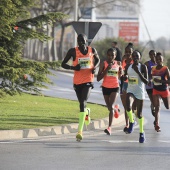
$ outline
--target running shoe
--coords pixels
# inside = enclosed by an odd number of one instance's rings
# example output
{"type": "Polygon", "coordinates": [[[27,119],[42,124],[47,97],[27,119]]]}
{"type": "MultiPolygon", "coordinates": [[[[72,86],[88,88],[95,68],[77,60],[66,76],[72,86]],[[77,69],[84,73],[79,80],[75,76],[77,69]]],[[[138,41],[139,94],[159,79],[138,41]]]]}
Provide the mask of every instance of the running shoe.
{"type": "Polygon", "coordinates": [[[85,122],[86,126],[90,124],[91,120],[90,116],[88,115],[86,115],[85,120],[85,122]]]}
{"type": "Polygon", "coordinates": [[[90,114],[90,108],[86,108],[86,111],[89,116],[90,114]]]}
{"type": "Polygon", "coordinates": [[[77,141],[79,142],[83,139],[82,132],[78,132],[76,136],[77,141]]]}
{"type": "Polygon", "coordinates": [[[145,134],[143,133],[139,133],[139,143],[144,143],[145,141],[145,134]]]}
{"type": "Polygon", "coordinates": [[[114,108],[114,117],[117,118],[119,117],[120,109],[119,110],[119,105],[115,105],[114,108]]]}
{"type": "Polygon", "coordinates": [[[161,132],[161,130],[159,126],[157,125],[155,125],[155,129],[157,132],[161,132]]]}
{"type": "Polygon", "coordinates": [[[86,108],[86,113],[85,120],[85,124],[88,125],[91,123],[90,112],[90,108],[86,108]]]}
{"type": "Polygon", "coordinates": [[[129,125],[129,127],[127,131],[128,133],[129,134],[133,132],[133,128],[135,123],[133,122],[132,124],[132,121],[129,125]]]}
{"type": "Polygon", "coordinates": [[[108,128],[103,131],[108,135],[111,135],[111,128],[108,127],[108,128]]]}
{"type": "Polygon", "coordinates": [[[128,130],[128,127],[126,125],[123,130],[126,134],[128,130]]]}

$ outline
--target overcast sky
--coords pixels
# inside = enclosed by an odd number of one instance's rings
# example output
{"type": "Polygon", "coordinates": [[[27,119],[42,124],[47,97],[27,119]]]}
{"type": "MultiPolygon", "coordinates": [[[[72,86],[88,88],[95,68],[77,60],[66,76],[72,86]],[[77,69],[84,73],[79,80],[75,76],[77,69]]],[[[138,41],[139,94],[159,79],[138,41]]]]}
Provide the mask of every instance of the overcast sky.
{"type": "MultiPolygon", "coordinates": [[[[170,39],[170,0],[141,0],[141,6],[142,4],[141,11],[141,12],[150,35],[151,36],[151,40],[155,40],[158,38],[163,36],[167,38],[168,39],[170,39]]],[[[141,41],[145,40],[149,40],[149,37],[145,28],[144,23],[141,18],[141,15],[140,18],[139,40],[141,41]]]]}

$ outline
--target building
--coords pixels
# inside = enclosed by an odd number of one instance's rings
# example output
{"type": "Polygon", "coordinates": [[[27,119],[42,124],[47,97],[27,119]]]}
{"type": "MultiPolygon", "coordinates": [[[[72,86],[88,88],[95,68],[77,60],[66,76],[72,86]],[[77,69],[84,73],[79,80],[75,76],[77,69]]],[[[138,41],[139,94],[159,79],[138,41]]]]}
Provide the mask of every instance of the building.
{"type": "Polygon", "coordinates": [[[101,0],[99,0],[95,1],[97,2],[96,4],[94,0],[93,1],[89,7],[84,8],[80,8],[81,13],[82,17],[80,21],[93,21],[102,22],[102,26],[97,34],[95,38],[95,40],[99,40],[108,37],[120,37],[124,39],[124,40],[128,42],[130,41],[134,43],[138,43],[139,39],[139,6],[137,2],[139,2],[140,1],[136,0],[136,3],[131,3],[127,1],[116,1],[115,3],[111,5],[105,1],[101,0]]]}

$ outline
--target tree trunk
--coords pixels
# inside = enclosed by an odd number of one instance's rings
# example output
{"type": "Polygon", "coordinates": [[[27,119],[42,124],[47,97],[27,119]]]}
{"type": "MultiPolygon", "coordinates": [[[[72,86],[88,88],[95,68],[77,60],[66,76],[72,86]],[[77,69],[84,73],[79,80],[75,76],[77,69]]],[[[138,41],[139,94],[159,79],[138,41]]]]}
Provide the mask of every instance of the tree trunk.
{"type": "Polygon", "coordinates": [[[53,36],[52,44],[51,53],[52,57],[52,61],[57,61],[57,53],[56,40],[55,27],[54,25],[52,28],[52,38],[53,36]]]}
{"type": "Polygon", "coordinates": [[[59,47],[59,52],[58,59],[61,60],[62,60],[63,56],[62,58],[63,54],[63,41],[64,37],[65,27],[62,22],[61,25],[62,27],[60,40],[59,47]]]}

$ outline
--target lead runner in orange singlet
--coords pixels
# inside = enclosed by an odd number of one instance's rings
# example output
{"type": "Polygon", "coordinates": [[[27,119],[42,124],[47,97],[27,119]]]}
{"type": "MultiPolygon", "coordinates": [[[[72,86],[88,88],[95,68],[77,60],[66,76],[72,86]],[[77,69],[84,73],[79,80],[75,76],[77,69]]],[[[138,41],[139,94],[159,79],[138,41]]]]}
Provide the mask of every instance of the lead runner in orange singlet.
{"type": "Polygon", "coordinates": [[[74,70],[73,86],[77,96],[79,103],[80,112],[79,115],[79,123],[78,132],[76,136],[77,141],[81,141],[83,137],[82,133],[86,115],[89,114],[90,109],[86,108],[87,102],[88,99],[92,88],[93,88],[94,75],[95,71],[98,66],[100,62],[100,60],[97,52],[96,49],[89,46],[87,46],[87,36],[84,34],[79,34],[77,38],[77,40],[78,46],[74,48],[69,49],[63,61],[62,62],[61,66],[66,69],[74,70]],[[71,58],[73,62],[73,64],[69,66],[68,62],[71,58]]]}

